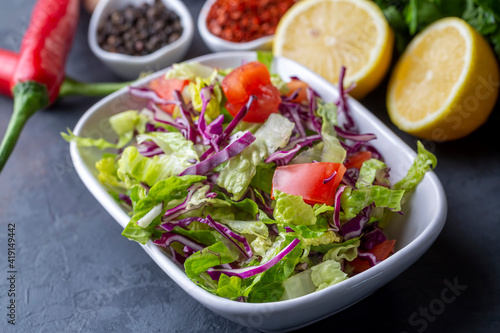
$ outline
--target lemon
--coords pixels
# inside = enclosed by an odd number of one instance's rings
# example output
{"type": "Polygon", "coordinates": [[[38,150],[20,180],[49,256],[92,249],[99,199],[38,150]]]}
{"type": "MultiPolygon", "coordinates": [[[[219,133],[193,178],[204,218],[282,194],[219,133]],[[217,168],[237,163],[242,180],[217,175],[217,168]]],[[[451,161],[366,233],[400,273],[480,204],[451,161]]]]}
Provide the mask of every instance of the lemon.
{"type": "Polygon", "coordinates": [[[439,142],[461,138],[471,133],[486,121],[496,102],[499,84],[499,69],[494,53],[485,39],[466,22],[458,18],[445,18],[432,24],[415,37],[399,60],[392,74],[388,89],[387,106],[392,121],[402,130],[419,137],[439,142]]]}
{"type": "Polygon", "coordinates": [[[356,98],[362,98],[377,86],[385,75],[390,64],[394,41],[394,36],[382,12],[372,1],[362,0],[305,0],[297,3],[288,10],[280,21],[276,30],[273,46],[273,51],[275,55],[287,57],[300,63],[319,74],[334,84],[338,83],[341,65],[348,69],[344,83],[345,87],[355,81],[357,86],[350,94],[356,98]]]}

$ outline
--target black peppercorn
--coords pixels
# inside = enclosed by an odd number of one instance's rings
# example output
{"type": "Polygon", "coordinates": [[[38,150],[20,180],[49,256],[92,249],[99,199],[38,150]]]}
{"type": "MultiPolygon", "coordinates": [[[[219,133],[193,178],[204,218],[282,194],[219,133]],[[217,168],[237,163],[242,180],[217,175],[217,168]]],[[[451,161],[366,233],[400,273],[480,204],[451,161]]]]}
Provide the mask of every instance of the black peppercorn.
{"type": "Polygon", "coordinates": [[[129,5],[123,9],[115,11],[109,14],[106,19],[97,31],[97,40],[101,48],[109,52],[120,53],[135,56],[147,55],[156,51],[162,47],[172,43],[179,39],[184,31],[178,15],[173,11],[165,7],[164,2],[160,0],[156,0],[153,4],[144,3],[137,7],[129,5]]]}

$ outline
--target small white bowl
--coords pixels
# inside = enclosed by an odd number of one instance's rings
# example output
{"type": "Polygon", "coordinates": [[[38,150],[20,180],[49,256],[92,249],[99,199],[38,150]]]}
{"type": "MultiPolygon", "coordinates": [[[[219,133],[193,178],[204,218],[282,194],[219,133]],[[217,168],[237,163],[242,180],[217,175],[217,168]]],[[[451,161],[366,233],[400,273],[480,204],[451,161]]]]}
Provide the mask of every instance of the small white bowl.
{"type": "MultiPolygon", "coordinates": [[[[331,315],[363,299],[385,284],[392,280],[422,256],[438,236],[445,222],[447,213],[447,202],[442,186],[434,172],[429,172],[403,207],[404,216],[396,215],[385,231],[390,239],[396,239],[396,252],[381,263],[340,283],[298,298],[284,301],[268,303],[240,303],[216,296],[196,285],[186,276],[185,272],[169,259],[168,255],[151,241],[142,247],[161,268],[182,288],[190,295],[202,304],[220,315],[241,325],[248,326],[264,331],[286,331],[299,328],[331,315]]],[[[348,101],[353,117],[361,132],[375,133],[377,137],[373,144],[383,155],[387,164],[391,169],[391,183],[403,178],[417,154],[384,124],[358,102],[349,97],[348,101]]],[[[110,116],[122,111],[143,108],[148,101],[135,99],[130,95],[128,89],[124,88],[103,99],[87,111],[79,121],[74,130],[75,135],[105,139],[113,142],[117,137],[106,123],[110,116]]],[[[95,148],[78,147],[73,141],[70,145],[71,157],[76,170],[85,185],[98,201],[123,228],[131,220],[129,215],[112,197],[104,186],[99,183],[95,162],[101,158],[102,152],[95,148]]],[[[301,65],[283,57],[276,57],[275,62],[275,72],[287,80],[296,75],[309,84],[329,103],[338,97],[338,89],[323,78],[301,65]]],[[[256,60],[256,52],[228,52],[208,55],[191,60],[216,68],[234,68],[245,62],[256,60]]],[[[134,86],[141,86],[155,78],[165,74],[166,69],[133,83],[134,86]]],[[[374,327],[382,327],[384,323],[374,323],[374,327]]],[[[427,269],[431,271],[435,268],[428,264],[427,269]]]]}
{"type": "Polygon", "coordinates": [[[202,38],[209,49],[214,52],[233,51],[251,51],[262,50],[264,51],[271,50],[273,41],[274,35],[262,37],[249,42],[244,42],[238,43],[225,40],[216,36],[209,31],[206,22],[209,11],[216,0],[208,0],[202,8],[198,20],[198,29],[202,38]]]}
{"type": "Polygon", "coordinates": [[[93,53],[113,71],[117,75],[126,80],[133,80],[138,78],[141,72],[155,72],[181,60],[186,53],[193,39],[194,26],[192,18],[188,10],[182,1],[178,0],[163,0],[166,7],[176,12],[180,19],[183,29],[181,37],[173,43],[167,45],[148,55],[140,56],[132,56],[124,54],[108,52],[101,48],[97,41],[97,32],[99,27],[110,13],[118,9],[122,9],[129,5],[139,6],[144,3],[153,3],[155,0],[101,0],[95,10],[91,18],[88,34],[89,45],[93,53]]]}

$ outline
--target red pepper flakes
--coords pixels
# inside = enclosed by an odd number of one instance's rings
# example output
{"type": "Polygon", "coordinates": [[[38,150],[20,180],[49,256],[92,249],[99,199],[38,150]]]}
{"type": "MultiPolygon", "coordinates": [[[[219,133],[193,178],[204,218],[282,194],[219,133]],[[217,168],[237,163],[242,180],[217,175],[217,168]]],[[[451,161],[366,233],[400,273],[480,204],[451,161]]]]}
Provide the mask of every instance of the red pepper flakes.
{"type": "Polygon", "coordinates": [[[233,42],[248,42],[266,36],[274,34],[279,21],[284,14],[297,0],[217,0],[212,6],[207,17],[207,26],[209,31],[213,34],[223,39],[233,42]]]}

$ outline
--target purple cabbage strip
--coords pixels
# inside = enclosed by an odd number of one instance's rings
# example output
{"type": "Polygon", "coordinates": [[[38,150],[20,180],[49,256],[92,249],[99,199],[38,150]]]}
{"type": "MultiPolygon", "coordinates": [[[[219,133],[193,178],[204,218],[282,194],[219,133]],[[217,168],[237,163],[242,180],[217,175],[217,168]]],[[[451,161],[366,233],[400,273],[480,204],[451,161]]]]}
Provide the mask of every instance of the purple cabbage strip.
{"type": "Polygon", "coordinates": [[[137,146],[137,149],[140,154],[145,157],[153,157],[151,156],[159,155],[164,153],[162,149],[154,142],[152,141],[145,141],[137,146]]]}
{"type": "Polygon", "coordinates": [[[128,195],[120,193],[118,197],[119,197],[120,200],[129,205],[132,206],[132,202],[130,197],[128,195]]]}
{"type": "Polygon", "coordinates": [[[318,96],[317,94],[312,88],[308,87],[307,90],[307,96],[309,103],[309,116],[314,128],[317,133],[321,133],[321,126],[322,128],[321,122],[317,116],[316,117],[315,112],[317,109],[317,104],[316,97],[318,96]]]}
{"type": "Polygon", "coordinates": [[[243,279],[251,277],[261,273],[269,269],[275,265],[280,261],[296,247],[300,243],[300,239],[295,239],[281,251],[273,258],[267,262],[263,264],[256,266],[252,266],[244,268],[236,269],[217,269],[211,268],[206,271],[212,279],[217,280],[219,279],[221,274],[224,274],[230,277],[232,276],[236,276],[243,279]]]}
{"type": "Polygon", "coordinates": [[[188,111],[187,107],[183,100],[182,94],[178,91],[174,91],[175,97],[179,103],[178,105],[179,107],[183,125],[184,125],[185,129],[181,131],[186,139],[196,143],[196,137],[198,133],[195,128],[192,119],[192,115],[190,111],[188,111]]]}
{"type": "Polygon", "coordinates": [[[195,221],[206,224],[212,227],[224,237],[232,243],[247,259],[252,257],[253,253],[249,244],[245,237],[242,236],[235,233],[230,229],[224,225],[213,220],[209,214],[206,218],[198,217],[192,217],[177,221],[168,222],[161,225],[162,228],[170,232],[175,226],[186,227],[191,223],[195,221]],[[243,244],[246,250],[241,249],[241,247],[236,244],[235,240],[243,244]]]}
{"type": "Polygon", "coordinates": [[[346,72],[346,68],[342,65],[339,77],[339,98],[336,103],[339,109],[343,113],[346,118],[347,123],[343,125],[346,130],[351,130],[355,128],[355,124],[352,118],[349,113],[349,106],[346,97],[346,93],[344,89],[344,80],[346,72]]]}
{"type": "Polygon", "coordinates": [[[336,175],[337,175],[337,171],[334,171],[331,176],[330,176],[327,178],[323,180],[323,184],[327,184],[328,183],[332,180],[333,180],[336,175]]]}
{"type": "MultiPolygon", "coordinates": [[[[205,201],[197,205],[192,205],[189,209],[187,208],[190,201],[195,192],[203,186],[194,184],[188,189],[188,193],[186,199],[182,203],[177,206],[166,211],[162,219],[163,223],[171,221],[180,216],[190,211],[198,209],[205,205],[205,201]]],[[[209,197],[210,192],[207,192],[207,197],[209,197]]],[[[171,231],[170,229],[166,231],[171,231]]]]}
{"type": "Polygon", "coordinates": [[[348,145],[342,141],[339,140],[339,141],[341,145],[346,151],[348,155],[355,153],[359,151],[363,144],[363,142],[356,142],[352,147],[348,145]]]}
{"type": "Polygon", "coordinates": [[[296,154],[300,149],[304,147],[312,144],[313,142],[321,139],[321,135],[311,135],[313,136],[304,137],[297,140],[293,142],[297,142],[295,147],[287,151],[281,150],[283,151],[278,151],[270,155],[265,161],[265,163],[269,163],[274,162],[279,166],[286,165],[294,158],[296,154]]]}
{"type": "Polygon", "coordinates": [[[305,137],[306,135],[306,133],[303,125],[298,112],[298,108],[295,104],[294,107],[286,107],[287,110],[290,114],[296,126],[295,127],[297,131],[301,137],[305,137]]]}
{"type": "MultiPolygon", "coordinates": [[[[230,137],[232,132],[237,125],[241,122],[248,112],[252,104],[257,96],[251,95],[247,104],[242,107],[224,131],[220,136],[216,143],[217,146],[219,147],[230,137]]],[[[200,158],[200,160],[204,160],[209,156],[216,150],[211,146],[200,158]]]]}
{"type": "Polygon", "coordinates": [[[359,176],[359,170],[355,168],[350,168],[345,171],[342,181],[342,184],[344,184],[354,189],[356,188],[356,183],[359,176]]]}
{"type": "Polygon", "coordinates": [[[131,87],[130,85],[129,90],[130,94],[137,97],[148,99],[154,102],[155,103],[164,105],[171,104],[179,105],[179,101],[172,101],[166,100],[158,96],[158,94],[152,90],[144,87],[131,87]]]}
{"type": "Polygon", "coordinates": [[[358,258],[362,260],[370,262],[369,263],[370,267],[372,267],[379,263],[381,261],[378,261],[376,257],[373,253],[367,252],[358,251],[358,258]]]}
{"type": "Polygon", "coordinates": [[[287,234],[288,233],[295,232],[291,227],[285,226],[284,228],[287,234]]]}
{"type": "Polygon", "coordinates": [[[338,136],[342,138],[354,141],[361,142],[365,142],[373,140],[377,138],[375,134],[359,134],[351,133],[347,131],[345,131],[337,126],[334,126],[338,136]]]}
{"type": "Polygon", "coordinates": [[[156,245],[166,248],[170,246],[174,242],[180,243],[189,249],[189,251],[197,252],[206,247],[182,235],[167,232],[162,234],[161,238],[154,241],[156,245]]]}
{"type": "Polygon", "coordinates": [[[364,146],[366,150],[371,152],[372,154],[372,158],[379,160],[383,162],[384,160],[381,154],[376,148],[369,144],[368,144],[364,146]]]}
{"type": "Polygon", "coordinates": [[[340,218],[341,198],[342,194],[346,188],[346,186],[340,186],[337,191],[335,195],[334,206],[334,212],[333,217],[334,225],[330,227],[333,231],[338,232],[340,229],[340,218]]]}
{"type": "Polygon", "coordinates": [[[154,113],[153,120],[173,127],[179,130],[180,131],[185,130],[185,127],[181,124],[177,122],[167,113],[159,108],[153,101],[149,101],[146,107],[154,113]],[[166,119],[161,119],[161,118],[165,118],[166,119]]]}
{"type": "Polygon", "coordinates": [[[370,219],[370,214],[374,205],[372,204],[362,210],[358,215],[347,222],[341,227],[341,231],[345,241],[351,239],[358,237],[362,234],[364,228],[370,219]]]}
{"type": "Polygon", "coordinates": [[[365,233],[361,239],[361,245],[360,247],[364,250],[368,251],[372,249],[377,245],[382,243],[386,241],[387,239],[382,229],[378,227],[376,227],[371,232],[365,233]]]}
{"type": "Polygon", "coordinates": [[[203,144],[206,145],[210,144],[211,138],[206,132],[206,127],[207,125],[205,119],[205,115],[206,109],[211,100],[213,92],[213,86],[208,86],[210,87],[205,87],[201,89],[200,94],[202,101],[202,108],[198,121],[198,131],[199,131],[201,135],[203,140],[203,144]]]}
{"type": "Polygon", "coordinates": [[[255,141],[255,136],[249,132],[247,130],[242,136],[231,143],[223,149],[208,158],[185,169],[179,176],[190,175],[203,175],[213,170],[214,168],[228,160],[230,158],[242,152],[248,146],[255,141]]]}

